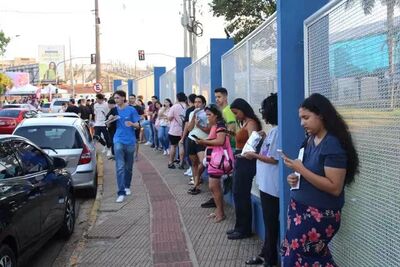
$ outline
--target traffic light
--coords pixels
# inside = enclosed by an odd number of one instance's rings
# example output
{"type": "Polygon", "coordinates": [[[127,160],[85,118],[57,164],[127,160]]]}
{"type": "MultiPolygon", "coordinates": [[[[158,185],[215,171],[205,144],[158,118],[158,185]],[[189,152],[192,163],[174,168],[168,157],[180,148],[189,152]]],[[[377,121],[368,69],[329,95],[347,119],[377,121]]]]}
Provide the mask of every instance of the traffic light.
{"type": "Polygon", "coordinates": [[[140,61],[146,60],[145,59],[145,51],[143,50],[138,50],[138,57],[140,61]]]}
{"type": "Polygon", "coordinates": [[[96,64],[96,54],[91,54],[91,58],[90,56],[91,60],[91,64],[96,64]]]}

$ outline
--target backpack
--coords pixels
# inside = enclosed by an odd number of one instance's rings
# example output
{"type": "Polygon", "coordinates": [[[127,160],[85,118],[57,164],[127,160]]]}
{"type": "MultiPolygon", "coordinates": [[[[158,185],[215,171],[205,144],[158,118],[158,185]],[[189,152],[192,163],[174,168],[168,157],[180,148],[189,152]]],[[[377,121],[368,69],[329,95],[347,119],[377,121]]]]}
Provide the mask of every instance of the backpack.
{"type": "Polygon", "coordinates": [[[225,142],[223,146],[211,146],[207,147],[206,152],[207,157],[206,160],[208,164],[207,170],[209,175],[214,176],[219,176],[228,175],[232,173],[234,168],[234,157],[232,149],[230,145],[230,140],[228,134],[225,138],[225,142]]]}

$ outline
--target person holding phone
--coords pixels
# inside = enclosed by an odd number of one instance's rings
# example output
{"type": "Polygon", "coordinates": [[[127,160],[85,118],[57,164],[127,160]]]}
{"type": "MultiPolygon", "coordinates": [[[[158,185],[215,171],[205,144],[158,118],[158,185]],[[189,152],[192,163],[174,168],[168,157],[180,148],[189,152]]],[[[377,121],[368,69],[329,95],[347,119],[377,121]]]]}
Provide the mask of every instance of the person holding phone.
{"type": "Polygon", "coordinates": [[[265,234],[263,246],[259,255],[244,262],[248,265],[253,265],[264,264],[264,266],[276,266],[278,263],[278,254],[277,249],[279,230],[279,170],[278,163],[279,155],[277,151],[278,143],[278,107],[277,94],[275,93],[264,99],[259,110],[266,124],[270,124],[272,127],[266,136],[264,132],[259,132],[265,137],[259,153],[253,152],[248,152],[243,155],[247,160],[257,159],[256,168],[256,181],[259,187],[261,204],[263,215],[265,234]]]}
{"type": "Polygon", "coordinates": [[[192,163],[192,171],[194,179],[194,186],[188,190],[188,194],[196,195],[200,193],[200,178],[204,169],[203,163],[204,156],[205,146],[195,142],[199,139],[206,139],[208,136],[209,129],[207,125],[207,116],[204,110],[206,104],[206,100],[203,95],[196,96],[194,104],[195,108],[189,115],[189,123],[187,128],[189,132],[188,136],[189,140],[188,147],[188,151],[189,157],[192,163]]]}
{"type": "MultiPolygon", "coordinates": [[[[283,261],[283,266],[290,267],[299,265],[318,266],[336,266],[329,249],[329,243],[340,228],[341,218],[341,210],[344,204],[344,185],[352,183],[358,171],[359,159],[346,123],[329,100],[320,94],[313,94],[303,101],[299,109],[299,115],[301,122],[309,137],[304,141],[304,156],[302,161],[298,159],[293,160],[284,155],[284,163],[291,169],[301,175],[299,188],[291,191],[291,198],[288,208],[288,226],[282,247],[283,261]]],[[[293,172],[286,179],[292,188],[298,183],[299,177],[293,172]]]]}

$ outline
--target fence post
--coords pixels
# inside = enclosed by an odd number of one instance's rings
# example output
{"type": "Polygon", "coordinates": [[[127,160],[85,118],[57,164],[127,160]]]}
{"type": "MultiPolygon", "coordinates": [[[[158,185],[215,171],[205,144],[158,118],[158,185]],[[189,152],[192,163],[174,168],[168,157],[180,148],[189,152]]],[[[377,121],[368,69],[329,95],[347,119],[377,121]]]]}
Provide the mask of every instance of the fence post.
{"type": "Polygon", "coordinates": [[[160,99],[161,103],[163,103],[161,99],[160,98],[160,79],[161,75],[163,75],[166,71],[166,67],[154,67],[154,92],[155,96],[156,96],[160,99]]]}
{"type": "Polygon", "coordinates": [[[122,85],[122,80],[113,80],[113,92],[115,92],[116,91],[118,86],[122,85]]]}
{"type": "MultiPolygon", "coordinates": [[[[304,137],[304,131],[300,126],[300,122],[298,116],[298,108],[304,98],[304,58],[303,35],[304,20],[323,6],[329,2],[329,0],[315,0],[311,1],[305,0],[280,0],[277,2],[278,62],[277,70],[278,78],[278,114],[279,134],[280,138],[279,142],[279,146],[286,154],[292,158],[297,157],[298,150],[304,137]]],[[[284,165],[282,161],[279,162],[280,176],[280,220],[281,238],[283,239],[286,229],[286,212],[289,199],[289,189],[286,180],[286,176],[291,172],[284,165]]]]}
{"type": "Polygon", "coordinates": [[[234,45],[233,39],[211,39],[210,42],[210,91],[209,93],[211,97],[210,102],[213,103],[215,102],[214,89],[222,86],[222,73],[221,69],[222,61],[222,55],[231,49],[234,45]]]}
{"type": "Polygon", "coordinates": [[[182,92],[186,91],[184,89],[184,69],[192,63],[192,62],[191,58],[187,57],[179,57],[177,58],[176,59],[176,93],[182,92]]]}

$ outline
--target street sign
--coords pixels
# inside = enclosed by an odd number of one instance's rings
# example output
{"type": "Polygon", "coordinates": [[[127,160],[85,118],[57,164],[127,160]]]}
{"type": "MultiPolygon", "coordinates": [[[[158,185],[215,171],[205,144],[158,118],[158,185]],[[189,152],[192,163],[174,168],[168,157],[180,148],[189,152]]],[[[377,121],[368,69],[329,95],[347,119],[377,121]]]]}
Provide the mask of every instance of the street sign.
{"type": "Polygon", "coordinates": [[[91,54],[91,64],[96,64],[96,54],[91,54]]]}
{"type": "Polygon", "coordinates": [[[143,50],[138,50],[138,57],[140,61],[146,60],[145,59],[145,51],[143,50]]]}
{"type": "Polygon", "coordinates": [[[98,93],[102,92],[103,88],[102,89],[102,84],[100,83],[95,83],[93,86],[93,90],[97,93],[98,93]]]}

